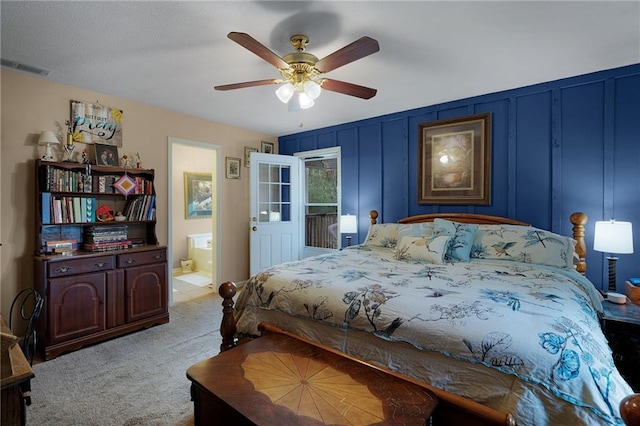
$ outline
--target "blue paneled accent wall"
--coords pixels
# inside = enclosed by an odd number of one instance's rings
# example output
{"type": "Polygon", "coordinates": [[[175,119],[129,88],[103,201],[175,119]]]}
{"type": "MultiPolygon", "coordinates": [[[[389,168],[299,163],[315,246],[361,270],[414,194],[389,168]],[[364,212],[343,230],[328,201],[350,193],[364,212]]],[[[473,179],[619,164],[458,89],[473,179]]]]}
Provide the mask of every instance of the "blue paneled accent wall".
{"type": "MultiPolygon", "coordinates": [[[[286,154],[340,145],[342,152],[342,213],[357,214],[360,231],[353,241],[362,242],[366,236],[369,210],[376,209],[380,212],[379,221],[393,222],[402,217],[424,213],[453,212],[479,213],[510,217],[565,235],[571,235],[570,214],[578,210],[590,217],[586,229],[588,276],[598,288],[607,289],[607,262],[604,254],[593,251],[594,221],[613,218],[632,222],[634,227],[634,255],[618,255],[618,291],[624,292],[624,278],[640,275],[640,64],[629,66],[425,107],[280,137],[279,153],[286,154]],[[419,205],[417,201],[418,166],[418,124],[427,122],[475,114],[489,112],[492,116],[492,201],[490,206],[465,206],[419,205]]],[[[314,114],[312,109],[304,113],[314,114]]]]}

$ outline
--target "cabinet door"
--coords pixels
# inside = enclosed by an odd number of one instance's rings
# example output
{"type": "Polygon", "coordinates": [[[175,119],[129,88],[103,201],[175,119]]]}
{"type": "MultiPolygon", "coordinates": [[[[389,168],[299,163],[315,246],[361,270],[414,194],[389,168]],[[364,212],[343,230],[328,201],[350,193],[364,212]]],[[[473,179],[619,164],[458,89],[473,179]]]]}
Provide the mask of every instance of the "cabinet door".
{"type": "Polygon", "coordinates": [[[49,283],[48,320],[49,327],[48,331],[49,343],[53,344],[67,341],[71,339],[96,333],[105,330],[105,305],[106,273],[95,273],[82,275],[51,279],[49,283]]]}
{"type": "Polygon", "coordinates": [[[166,263],[157,264],[128,268],[125,271],[126,301],[127,305],[126,312],[126,322],[134,322],[146,318],[168,312],[167,286],[166,275],[166,263]]]}

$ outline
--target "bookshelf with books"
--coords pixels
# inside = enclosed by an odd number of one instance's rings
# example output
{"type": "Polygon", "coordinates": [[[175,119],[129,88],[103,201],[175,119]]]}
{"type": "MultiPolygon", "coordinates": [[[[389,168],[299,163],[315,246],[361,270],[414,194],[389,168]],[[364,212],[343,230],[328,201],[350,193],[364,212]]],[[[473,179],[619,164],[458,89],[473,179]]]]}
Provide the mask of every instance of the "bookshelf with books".
{"type": "Polygon", "coordinates": [[[158,245],[156,233],[154,174],[153,169],[134,169],[66,162],[52,162],[37,160],[35,164],[36,185],[35,240],[34,260],[35,264],[36,290],[46,299],[38,328],[38,346],[46,360],[62,353],[133,331],[169,321],[166,247],[158,245]]]}

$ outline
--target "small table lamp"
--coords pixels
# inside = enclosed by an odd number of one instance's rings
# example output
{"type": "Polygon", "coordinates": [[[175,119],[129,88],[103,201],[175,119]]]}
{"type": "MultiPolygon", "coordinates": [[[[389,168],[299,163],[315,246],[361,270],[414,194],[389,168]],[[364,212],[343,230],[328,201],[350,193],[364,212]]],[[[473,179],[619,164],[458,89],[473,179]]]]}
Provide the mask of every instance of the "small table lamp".
{"type": "MultiPolygon", "coordinates": [[[[340,234],[352,234],[357,233],[357,219],[355,215],[340,215],[340,234]]],[[[347,243],[347,247],[351,246],[351,239],[352,239],[351,235],[346,236],[347,243]]]]}
{"type": "MultiPolygon", "coordinates": [[[[633,243],[632,224],[629,222],[620,222],[612,220],[608,221],[598,221],[595,223],[594,244],[594,250],[614,254],[629,254],[633,253],[633,243]]],[[[618,258],[613,256],[608,256],[608,271],[609,277],[608,290],[616,292],[616,262],[618,258]]]]}
{"type": "Polygon", "coordinates": [[[41,158],[42,160],[47,161],[54,161],[53,153],[51,148],[51,144],[60,144],[60,143],[55,135],[52,131],[45,131],[41,133],[41,134],[38,140],[38,145],[46,145],[45,151],[41,158]]]}

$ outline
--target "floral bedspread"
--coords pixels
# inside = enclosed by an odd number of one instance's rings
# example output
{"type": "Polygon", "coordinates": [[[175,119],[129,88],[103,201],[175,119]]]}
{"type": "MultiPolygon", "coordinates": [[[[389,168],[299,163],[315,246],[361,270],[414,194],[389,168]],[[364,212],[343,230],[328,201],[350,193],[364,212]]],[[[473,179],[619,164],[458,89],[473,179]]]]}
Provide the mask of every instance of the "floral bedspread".
{"type": "Polygon", "coordinates": [[[362,246],[272,267],[251,278],[238,296],[236,311],[238,331],[256,335],[260,310],[279,310],[293,316],[310,319],[342,328],[349,327],[369,332],[381,339],[405,342],[420,350],[438,352],[446,356],[496,369],[532,384],[543,386],[568,403],[590,410],[605,423],[621,424],[618,409],[619,400],[633,392],[614,367],[610,350],[599,324],[596,312],[602,309],[596,290],[590,282],[574,271],[532,264],[494,260],[473,260],[467,263],[435,264],[394,260],[391,249],[362,246]]]}

